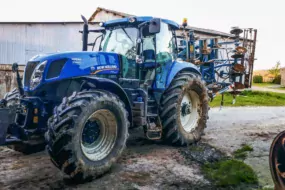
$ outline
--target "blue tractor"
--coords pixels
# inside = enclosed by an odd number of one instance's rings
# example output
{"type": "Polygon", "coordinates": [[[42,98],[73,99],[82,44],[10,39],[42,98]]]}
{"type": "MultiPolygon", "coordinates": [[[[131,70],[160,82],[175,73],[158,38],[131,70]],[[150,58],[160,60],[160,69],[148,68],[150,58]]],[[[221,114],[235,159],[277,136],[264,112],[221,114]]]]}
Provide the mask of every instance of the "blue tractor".
{"type": "Polygon", "coordinates": [[[174,145],[186,145],[198,141],[203,133],[208,117],[208,93],[205,84],[201,79],[201,74],[199,68],[191,63],[178,60],[177,40],[175,32],[180,26],[176,23],[169,20],[150,17],[134,17],[108,21],[101,24],[101,28],[94,30],[89,29],[87,21],[83,16],[84,24],[82,35],[83,47],[82,52],[69,52],[39,55],[32,58],[26,65],[22,83],[18,70],[17,64],[13,64],[13,70],[18,76],[18,89],[7,94],[1,102],[0,117],[0,143],[23,151],[32,145],[35,140],[45,139],[46,148],[54,165],[67,175],[74,179],[84,179],[90,176],[99,176],[109,170],[125,148],[129,128],[142,127],[147,138],[154,140],[162,140],[166,143],[174,145]],[[88,34],[93,32],[100,34],[93,44],[88,43],[88,34]],[[94,46],[99,45],[99,52],[87,51],[89,46],[94,46]]]}

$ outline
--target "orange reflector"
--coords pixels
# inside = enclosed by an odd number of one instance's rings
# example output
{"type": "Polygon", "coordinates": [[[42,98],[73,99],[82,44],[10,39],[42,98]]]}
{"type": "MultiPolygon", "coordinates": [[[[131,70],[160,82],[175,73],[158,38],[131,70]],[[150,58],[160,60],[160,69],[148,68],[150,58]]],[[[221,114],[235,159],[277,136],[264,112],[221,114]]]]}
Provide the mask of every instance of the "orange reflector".
{"type": "Polygon", "coordinates": [[[39,117],[35,116],[33,118],[33,123],[38,123],[38,118],[39,117]]]}
{"type": "Polygon", "coordinates": [[[192,45],[190,45],[190,52],[194,52],[194,46],[192,45]]]}
{"type": "Polygon", "coordinates": [[[183,23],[182,24],[185,28],[187,25],[187,18],[183,18],[183,23]]]}

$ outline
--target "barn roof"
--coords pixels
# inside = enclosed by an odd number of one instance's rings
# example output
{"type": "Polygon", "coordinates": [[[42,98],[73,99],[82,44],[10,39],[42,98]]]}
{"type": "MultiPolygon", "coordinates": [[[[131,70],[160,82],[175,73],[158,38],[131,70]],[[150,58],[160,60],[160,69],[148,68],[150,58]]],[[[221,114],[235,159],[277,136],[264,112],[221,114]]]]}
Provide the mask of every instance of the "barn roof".
{"type": "MultiPolygon", "coordinates": [[[[198,33],[206,34],[215,36],[228,37],[235,37],[232,35],[227,33],[214,30],[210,29],[198,28],[199,27],[188,26],[187,29],[193,30],[198,33]]],[[[99,12],[104,11],[108,13],[112,13],[112,14],[120,16],[124,18],[125,17],[130,17],[135,16],[137,15],[133,15],[126,13],[121,12],[108,9],[102,7],[98,7],[96,10],[89,19],[89,22],[96,21],[94,20],[96,16],[99,12]]],[[[180,26],[181,28],[183,27],[181,26],[180,26]]]]}
{"type": "MultiPolygon", "coordinates": [[[[195,30],[194,31],[199,33],[211,35],[216,36],[227,37],[231,37],[231,38],[235,36],[228,33],[223,32],[210,29],[207,29],[190,26],[187,26],[187,29],[191,30],[195,30]]],[[[183,27],[181,26],[180,26],[181,28],[183,27]]]]}
{"type": "Polygon", "coordinates": [[[112,10],[101,7],[98,7],[96,10],[89,19],[89,22],[94,21],[95,17],[99,12],[104,11],[108,13],[110,13],[123,17],[127,17],[136,16],[134,15],[133,15],[125,13],[112,10]]]}

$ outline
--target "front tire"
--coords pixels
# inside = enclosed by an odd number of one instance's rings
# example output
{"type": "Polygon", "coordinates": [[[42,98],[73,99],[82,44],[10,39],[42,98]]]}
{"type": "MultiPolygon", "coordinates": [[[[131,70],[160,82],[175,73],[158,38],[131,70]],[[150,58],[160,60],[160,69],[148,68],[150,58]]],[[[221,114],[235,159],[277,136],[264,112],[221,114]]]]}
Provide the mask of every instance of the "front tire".
{"type": "Polygon", "coordinates": [[[206,125],[208,117],[208,97],[207,90],[204,84],[201,79],[197,74],[190,72],[185,71],[178,74],[173,80],[168,88],[164,93],[161,101],[160,118],[162,122],[163,132],[162,132],[164,141],[169,144],[178,145],[184,145],[199,141],[206,125]]]}
{"type": "Polygon", "coordinates": [[[128,114],[124,107],[123,103],[118,97],[111,93],[103,91],[90,91],[75,93],[68,98],[64,98],[62,104],[55,108],[55,112],[53,117],[51,117],[48,123],[48,132],[46,133],[47,149],[52,161],[59,169],[72,178],[80,181],[92,176],[96,177],[101,175],[108,171],[121,154],[125,147],[128,134],[129,122],[127,118],[128,114]]]}

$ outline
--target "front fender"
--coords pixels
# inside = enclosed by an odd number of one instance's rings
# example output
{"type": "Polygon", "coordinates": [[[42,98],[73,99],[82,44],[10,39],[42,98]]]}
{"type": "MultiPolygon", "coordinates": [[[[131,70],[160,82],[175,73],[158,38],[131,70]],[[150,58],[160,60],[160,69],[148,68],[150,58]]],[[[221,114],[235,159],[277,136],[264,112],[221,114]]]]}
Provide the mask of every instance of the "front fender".
{"type": "MultiPolygon", "coordinates": [[[[85,76],[86,77],[81,77],[75,78],[73,79],[79,81],[77,82],[82,82],[82,85],[84,82],[84,86],[89,86],[90,88],[94,88],[108,91],[116,95],[124,102],[126,109],[128,112],[129,113],[128,118],[130,122],[131,126],[132,124],[132,113],[131,104],[129,99],[126,93],[119,84],[112,80],[106,78],[102,78],[85,76]]],[[[79,89],[77,90],[81,90],[83,89],[79,89]]]]}
{"type": "Polygon", "coordinates": [[[166,87],[165,85],[166,89],[167,89],[174,78],[177,74],[178,73],[183,70],[188,71],[194,72],[200,75],[201,75],[201,74],[199,69],[200,68],[195,65],[191,63],[182,61],[177,61],[173,62],[172,66],[169,72],[166,82],[166,87]]]}

